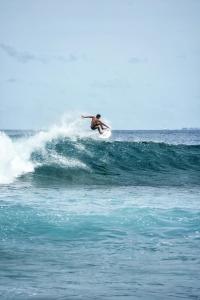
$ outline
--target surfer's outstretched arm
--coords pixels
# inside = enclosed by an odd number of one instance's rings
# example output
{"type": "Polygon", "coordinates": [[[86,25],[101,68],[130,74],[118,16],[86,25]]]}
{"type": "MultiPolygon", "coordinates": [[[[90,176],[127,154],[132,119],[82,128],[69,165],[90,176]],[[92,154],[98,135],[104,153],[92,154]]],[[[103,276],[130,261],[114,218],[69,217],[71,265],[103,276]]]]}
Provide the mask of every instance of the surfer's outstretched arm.
{"type": "Polygon", "coordinates": [[[95,116],[83,116],[82,114],[81,118],[93,118],[95,116]]]}

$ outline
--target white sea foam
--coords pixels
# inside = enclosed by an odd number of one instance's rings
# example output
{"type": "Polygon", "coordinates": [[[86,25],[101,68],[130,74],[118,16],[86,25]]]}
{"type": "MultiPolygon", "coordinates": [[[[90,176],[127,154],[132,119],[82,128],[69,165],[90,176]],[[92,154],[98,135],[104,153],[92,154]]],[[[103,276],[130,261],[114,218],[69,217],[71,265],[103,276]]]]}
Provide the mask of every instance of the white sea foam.
{"type": "Polygon", "coordinates": [[[6,184],[11,182],[18,176],[24,173],[31,172],[34,170],[34,167],[30,160],[29,161],[30,156],[29,154],[29,157],[25,157],[24,153],[20,151],[19,150],[17,146],[8,136],[3,133],[0,133],[0,183],[2,184],[6,184]]]}
{"type": "Polygon", "coordinates": [[[47,163],[55,164],[58,165],[70,168],[79,168],[89,170],[89,167],[84,163],[77,159],[67,158],[57,154],[58,153],[51,153],[51,155],[48,159],[47,163]]]}

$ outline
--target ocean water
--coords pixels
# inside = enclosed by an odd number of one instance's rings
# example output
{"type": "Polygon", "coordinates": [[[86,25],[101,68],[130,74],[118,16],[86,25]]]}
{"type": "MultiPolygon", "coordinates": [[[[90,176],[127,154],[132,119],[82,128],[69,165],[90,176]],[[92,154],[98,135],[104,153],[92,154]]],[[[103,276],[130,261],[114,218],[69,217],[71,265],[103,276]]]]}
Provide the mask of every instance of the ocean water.
{"type": "Polygon", "coordinates": [[[111,139],[105,140],[99,139],[98,134],[82,129],[77,131],[75,123],[66,125],[54,126],[47,131],[1,131],[0,136],[0,299],[92,299],[143,299],[147,300],[166,299],[200,299],[200,130],[162,131],[113,131],[111,139]]]}

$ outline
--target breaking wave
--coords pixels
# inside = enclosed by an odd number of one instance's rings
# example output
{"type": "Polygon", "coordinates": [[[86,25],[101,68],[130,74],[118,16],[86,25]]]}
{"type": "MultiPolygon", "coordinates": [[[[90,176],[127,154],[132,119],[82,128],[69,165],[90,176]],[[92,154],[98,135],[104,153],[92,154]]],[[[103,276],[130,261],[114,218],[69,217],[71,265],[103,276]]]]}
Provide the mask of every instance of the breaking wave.
{"type": "Polygon", "coordinates": [[[67,185],[143,185],[156,186],[196,185],[200,185],[200,145],[172,145],[164,143],[124,141],[108,140],[104,141],[99,139],[97,133],[89,133],[83,130],[77,131],[74,129],[78,127],[77,120],[69,125],[57,126],[52,127],[49,131],[41,131],[31,136],[18,139],[12,139],[4,133],[0,133],[0,184],[10,184],[15,180],[29,180],[36,183],[43,183],[47,184],[58,183],[63,183],[67,185]]]}

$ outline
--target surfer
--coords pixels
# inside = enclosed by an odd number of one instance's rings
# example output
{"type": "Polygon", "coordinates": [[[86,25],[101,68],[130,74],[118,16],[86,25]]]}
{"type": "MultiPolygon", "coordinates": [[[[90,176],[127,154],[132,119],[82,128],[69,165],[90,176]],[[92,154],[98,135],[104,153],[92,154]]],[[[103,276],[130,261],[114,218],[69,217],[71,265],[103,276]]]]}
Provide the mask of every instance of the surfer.
{"type": "Polygon", "coordinates": [[[89,118],[93,119],[91,121],[91,129],[94,130],[98,129],[99,133],[102,134],[104,129],[107,128],[109,128],[109,126],[108,126],[100,120],[101,116],[102,115],[98,114],[95,116],[80,116],[83,118],[89,118]]]}

